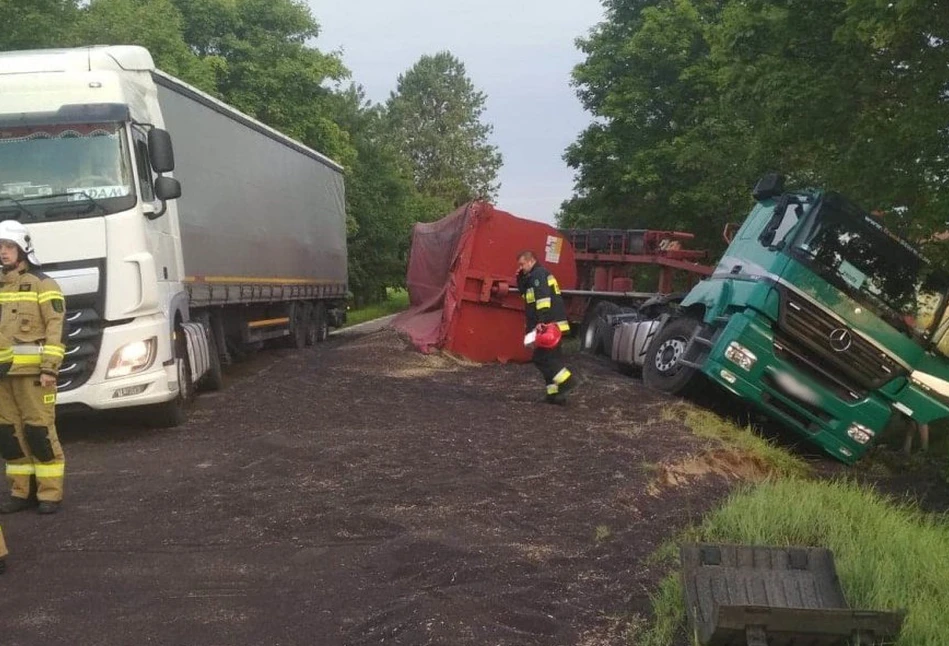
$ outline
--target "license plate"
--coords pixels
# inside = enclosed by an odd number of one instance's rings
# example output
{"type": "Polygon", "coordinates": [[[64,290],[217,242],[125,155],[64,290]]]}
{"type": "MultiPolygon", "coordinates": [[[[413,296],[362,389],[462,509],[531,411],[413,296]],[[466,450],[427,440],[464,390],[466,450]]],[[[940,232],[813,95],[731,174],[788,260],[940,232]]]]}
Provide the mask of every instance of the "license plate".
{"type": "Polygon", "coordinates": [[[792,396],[814,405],[820,404],[820,396],[812,389],[801,382],[791,374],[778,372],[773,375],[776,382],[786,393],[792,396]]]}

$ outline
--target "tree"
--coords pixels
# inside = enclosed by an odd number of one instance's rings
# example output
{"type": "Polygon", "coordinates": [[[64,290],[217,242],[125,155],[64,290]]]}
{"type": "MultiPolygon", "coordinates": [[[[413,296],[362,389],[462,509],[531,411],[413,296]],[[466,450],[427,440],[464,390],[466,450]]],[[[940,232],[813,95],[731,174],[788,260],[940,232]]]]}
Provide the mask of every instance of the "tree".
{"type": "Polygon", "coordinates": [[[319,26],[306,3],[299,0],[173,0],[184,16],[183,33],[193,52],[212,63],[215,69],[217,92],[230,104],[346,165],[352,163],[354,152],[347,133],[334,122],[331,105],[334,86],[350,76],[338,55],[323,52],[307,44],[319,34],[319,26]]]}
{"type": "Polygon", "coordinates": [[[691,145],[690,136],[702,127],[710,133],[722,129],[705,116],[713,99],[712,82],[708,68],[709,45],[703,32],[705,22],[715,17],[717,2],[612,0],[607,4],[607,20],[578,44],[588,59],[576,68],[573,79],[582,103],[597,119],[565,153],[567,164],[577,170],[575,198],[565,203],[558,220],[562,226],[602,226],[701,229],[702,238],[711,239],[713,233],[728,216],[732,198],[722,200],[721,190],[695,190],[732,169],[735,162],[742,159],[741,153],[728,154],[728,149],[740,148],[740,142],[722,142],[724,148],[691,145]]]}
{"type": "Polygon", "coordinates": [[[78,0],[31,0],[27,2],[20,0],[0,0],[0,14],[3,18],[4,25],[0,33],[0,51],[6,51],[60,46],[68,41],[79,12],[78,0]]]}
{"type": "Polygon", "coordinates": [[[171,0],[92,0],[81,13],[72,31],[70,40],[78,45],[96,43],[139,45],[147,48],[160,68],[208,92],[216,93],[213,67],[194,54],[183,39],[182,30],[183,18],[171,0]]]}
{"type": "Polygon", "coordinates": [[[494,198],[498,189],[497,176],[503,160],[496,147],[487,143],[493,127],[482,122],[486,97],[484,93],[477,90],[467,76],[464,64],[447,51],[431,56],[423,56],[410,70],[399,76],[397,88],[388,101],[387,108],[391,136],[397,148],[410,163],[416,187],[425,195],[442,198],[458,204],[476,198],[494,198]]]}
{"type": "Polygon", "coordinates": [[[887,2],[875,0],[607,0],[607,19],[579,44],[588,57],[573,74],[580,98],[596,119],[564,156],[577,173],[576,195],[565,204],[559,220],[565,225],[672,226],[696,230],[705,244],[716,245],[724,221],[741,219],[750,203],[749,189],[767,169],[787,174],[793,186],[818,185],[842,191],[862,205],[904,214],[894,221],[920,238],[945,228],[949,102],[949,20],[934,2],[887,2]]]}

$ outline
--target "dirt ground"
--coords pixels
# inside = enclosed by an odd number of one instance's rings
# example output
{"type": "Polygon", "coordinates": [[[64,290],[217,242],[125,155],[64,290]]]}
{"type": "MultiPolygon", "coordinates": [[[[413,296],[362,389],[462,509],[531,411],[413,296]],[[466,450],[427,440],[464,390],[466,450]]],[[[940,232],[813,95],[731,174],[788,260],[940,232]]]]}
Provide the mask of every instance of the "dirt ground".
{"type": "Polygon", "coordinates": [[[5,646],[169,644],[188,646],[430,644],[599,646],[625,643],[618,630],[632,614],[649,615],[649,594],[664,573],[647,558],[679,529],[697,521],[729,491],[729,481],[696,475],[693,458],[705,447],[684,428],[661,419],[662,401],[639,384],[590,359],[574,355],[570,361],[589,380],[567,409],[541,404],[541,380],[531,365],[479,366],[412,353],[393,332],[341,338],[305,352],[269,351],[234,369],[224,392],[202,395],[188,425],[164,432],[99,420],[65,423],[61,432],[67,456],[67,500],[61,514],[44,518],[30,512],[0,517],[11,551],[8,573],[0,578],[0,642],[5,646]]]}
{"type": "Polygon", "coordinates": [[[648,592],[660,577],[646,559],[674,530],[696,520],[724,494],[728,485],[716,479],[698,486],[650,488],[659,464],[684,460],[701,445],[684,429],[659,419],[662,403],[631,381],[588,359],[573,357],[579,370],[598,384],[587,383],[568,409],[540,404],[541,379],[531,366],[475,366],[410,352],[394,333],[384,332],[337,340],[305,352],[268,351],[236,369],[224,392],[202,395],[187,426],[161,432],[99,420],[64,423],[61,432],[67,456],[67,498],[60,515],[42,518],[31,512],[1,517],[11,552],[7,574],[0,578],[0,640],[5,646],[67,644],[316,645],[407,644],[620,644],[616,618],[649,611],[648,592]]]}

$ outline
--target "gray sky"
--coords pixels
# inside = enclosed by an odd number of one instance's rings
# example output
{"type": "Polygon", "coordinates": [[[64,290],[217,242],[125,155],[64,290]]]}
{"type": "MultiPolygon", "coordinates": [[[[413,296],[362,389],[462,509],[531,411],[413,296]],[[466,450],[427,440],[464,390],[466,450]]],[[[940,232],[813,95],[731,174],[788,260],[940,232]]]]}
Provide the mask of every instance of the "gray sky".
{"type": "Polygon", "coordinates": [[[494,125],[493,141],[504,157],[498,206],[523,217],[551,222],[562,201],[572,194],[572,172],[562,160],[563,151],[590,122],[569,83],[571,69],[583,58],[573,42],[603,17],[600,0],[481,0],[476,3],[441,0],[308,0],[323,30],[316,44],[323,51],[341,49],[345,63],[373,101],[385,101],[395,86],[398,75],[413,65],[421,55],[447,49],[463,61],[474,84],[488,95],[485,120],[494,125]]]}

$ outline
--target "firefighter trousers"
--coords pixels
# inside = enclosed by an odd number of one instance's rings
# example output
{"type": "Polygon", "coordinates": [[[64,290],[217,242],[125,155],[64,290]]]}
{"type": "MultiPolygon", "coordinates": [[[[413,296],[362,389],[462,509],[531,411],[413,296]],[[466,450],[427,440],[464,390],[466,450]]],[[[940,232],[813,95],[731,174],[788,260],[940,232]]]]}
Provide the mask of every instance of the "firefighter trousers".
{"type": "Polygon", "coordinates": [[[0,528],[0,559],[3,559],[8,553],[7,547],[3,535],[2,528],[0,528]]]}
{"type": "Polygon", "coordinates": [[[41,387],[38,375],[23,376],[7,376],[0,379],[0,454],[6,462],[6,474],[12,496],[24,499],[29,498],[31,493],[31,481],[35,479],[37,499],[41,501],[56,502],[62,501],[65,464],[64,456],[55,427],[56,385],[47,388],[41,387]]]}
{"type": "Polygon", "coordinates": [[[541,348],[535,348],[533,354],[533,362],[545,379],[547,396],[557,395],[566,382],[571,378],[572,374],[564,365],[561,343],[551,349],[541,348]]]}

